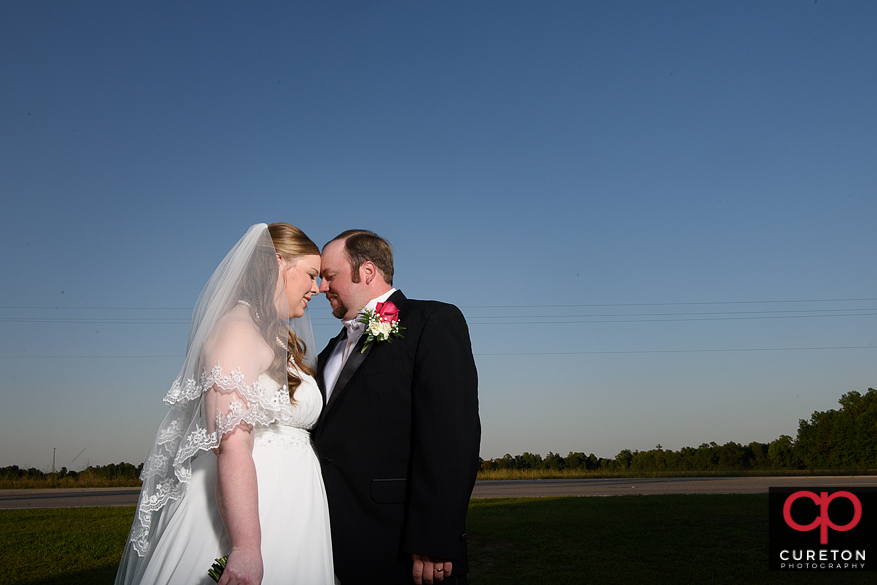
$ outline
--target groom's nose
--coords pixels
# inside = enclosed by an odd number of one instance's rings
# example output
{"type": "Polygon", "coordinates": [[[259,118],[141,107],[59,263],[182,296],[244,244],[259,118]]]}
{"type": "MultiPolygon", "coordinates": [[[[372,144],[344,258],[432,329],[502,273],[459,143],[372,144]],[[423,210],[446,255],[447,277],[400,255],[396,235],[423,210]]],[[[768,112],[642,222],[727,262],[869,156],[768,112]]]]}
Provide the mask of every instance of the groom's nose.
{"type": "Polygon", "coordinates": [[[329,289],[327,280],[321,278],[320,284],[318,290],[320,292],[324,293],[328,292],[329,289]]]}

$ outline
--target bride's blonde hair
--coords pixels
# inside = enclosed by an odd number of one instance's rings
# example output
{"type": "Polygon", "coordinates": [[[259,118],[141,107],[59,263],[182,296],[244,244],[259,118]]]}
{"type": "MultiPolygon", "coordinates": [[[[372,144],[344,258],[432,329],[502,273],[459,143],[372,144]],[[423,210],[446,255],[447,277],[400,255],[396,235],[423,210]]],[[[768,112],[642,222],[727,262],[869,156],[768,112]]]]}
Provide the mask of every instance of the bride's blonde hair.
{"type": "Polygon", "coordinates": [[[266,245],[251,264],[249,268],[250,273],[244,281],[241,297],[250,304],[250,315],[265,339],[274,351],[275,357],[267,373],[280,384],[287,382],[291,403],[295,392],[301,383],[298,373],[302,371],[312,376],[314,372],[304,361],[307,346],[293,331],[279,321],[274,302],[275,291],[272,283],[277,283],[279,266],[276,255],[280,255],[287,263],[293,263],[302,256],[311,255],[319,255],[319,248],[297,227],[287,223],[274,223],[269,225],[268,229],[273,245],[270,249],[266,245]]]}

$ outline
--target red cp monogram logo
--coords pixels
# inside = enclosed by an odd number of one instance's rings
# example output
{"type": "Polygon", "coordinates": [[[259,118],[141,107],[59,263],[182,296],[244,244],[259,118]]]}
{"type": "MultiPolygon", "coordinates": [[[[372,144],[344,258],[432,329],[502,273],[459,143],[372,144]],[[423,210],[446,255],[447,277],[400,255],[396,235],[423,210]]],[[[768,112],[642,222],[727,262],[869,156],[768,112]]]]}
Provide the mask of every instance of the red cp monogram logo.
{"type": "Polygon", "coordinates": [[[862,508],[860,500],[853,494],[847,491],[834,492],[830,495],[826,492],[821,492],[819,496],[812,492],[806,491],[798,491],[788,497],[783,508],[783,516],[787,525],[797,531],[810,531],[818,527],[820,528],[820,544],[827,544],[829,527],[837,531],[849,531],[859,523],[862,515],[862,508]],[[818,505],[821,513],[812,523],[802,526],[794,521],[791,514],[791,505],[800,497],[808,498],[818,505]],[[834,524],[829,517],[829,505],[835,498],[845,498],[851,502],[854,509],[854,516],[848,524],[841,526],[834,524]]]}

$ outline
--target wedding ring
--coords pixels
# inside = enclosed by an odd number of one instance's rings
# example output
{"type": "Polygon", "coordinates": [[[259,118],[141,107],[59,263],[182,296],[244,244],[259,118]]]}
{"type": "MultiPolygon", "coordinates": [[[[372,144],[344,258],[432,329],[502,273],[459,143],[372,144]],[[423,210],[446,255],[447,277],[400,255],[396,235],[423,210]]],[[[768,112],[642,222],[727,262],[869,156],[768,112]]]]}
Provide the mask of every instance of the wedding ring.
{"type": "Polygon", "coordinates": [[[443,569],[434,569],[434,572],[438,573],[442,573],[443,571],[443,569]]]}

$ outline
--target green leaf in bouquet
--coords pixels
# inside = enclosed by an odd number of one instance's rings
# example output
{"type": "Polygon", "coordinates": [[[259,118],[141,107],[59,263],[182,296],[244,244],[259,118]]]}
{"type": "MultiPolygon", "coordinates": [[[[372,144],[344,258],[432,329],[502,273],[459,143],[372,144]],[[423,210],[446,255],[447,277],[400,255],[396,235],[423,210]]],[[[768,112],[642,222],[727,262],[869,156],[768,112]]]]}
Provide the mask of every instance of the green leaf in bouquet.
{"type": "Polygon", "coordinates": [[[228,554],[216,560],[208,571],[208,575],[215,581],[218,582],[226,566],[228,559],[228,554]]]}

